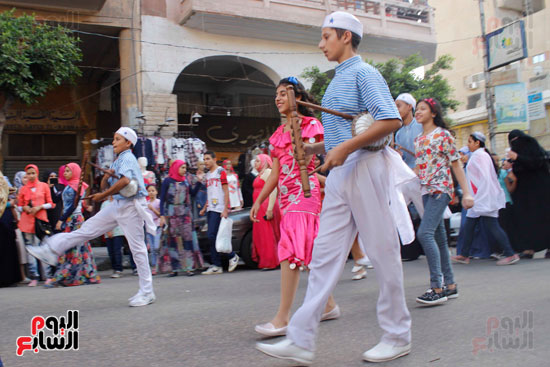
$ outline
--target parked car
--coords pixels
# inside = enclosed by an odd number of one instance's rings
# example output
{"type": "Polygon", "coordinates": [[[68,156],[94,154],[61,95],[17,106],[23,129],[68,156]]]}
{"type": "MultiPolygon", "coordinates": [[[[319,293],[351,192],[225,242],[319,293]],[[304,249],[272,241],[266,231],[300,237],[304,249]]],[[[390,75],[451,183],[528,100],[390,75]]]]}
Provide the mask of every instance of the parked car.
{"type": "MultiPolygon", "coordinates": [[[[257,263],[252,258],[252,222],[249,217],[250,211],[250,207],[233,211],[228,216],[233,220],[232,241],[233,249],[241,258],[248,267],[257,268],[257,263]]],[[[203,254],[206,258],[210,256],[210,248],[207,233],[208,227],[206,221],[206,217],[202,217],[194,220],[194,224],[197,229],[197,235],[200,247],[203,254]]]]}

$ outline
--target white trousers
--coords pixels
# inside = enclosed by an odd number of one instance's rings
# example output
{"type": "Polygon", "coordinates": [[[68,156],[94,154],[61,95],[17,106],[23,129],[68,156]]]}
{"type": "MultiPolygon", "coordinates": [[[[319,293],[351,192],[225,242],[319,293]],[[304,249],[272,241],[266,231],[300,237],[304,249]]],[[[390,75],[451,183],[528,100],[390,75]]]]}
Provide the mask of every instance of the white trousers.
{"type": "Polygon", "coordinates": [[[411,317],[406,305],[403,286],[403,274],[398,236],[390,208],[389,175],[387,164],[381,152],[357,151],[348,157],[344,165],[333,169],[327,179],[318,235],[314,243],[306,296],[302,305],[293,316],[287,330],[287,337],[300,347],[314,351],[316,336],[320,320],[329,296],[333,291],[341,275],[353,241],[358,232],[376,272],[380,290],[377,306],[378,323],[384,332],[381,340],[391,345],[404,346],[411,342],[411,317]]]}
{"type": "MultiPolygon", "coordinates": [[[[140,291],[143,293],[148,293],[153,291],[151,270],[149,264],[147,250],[144,238],[144,221],[140,215],[133,200],[114,200],[111,204],[99,211],[96,215],[85,221],[79,229],[73,232],[57,234],[47,239],[47,243],[51,248],[55,252],[59,255],[64,254],[67,250],[80,244],[100,236],[112,230],[119,225],[128,241],[131,252],[138,271],[140,291]]],[[[146,199],[141,199],[144,204],[146,199]]]]}

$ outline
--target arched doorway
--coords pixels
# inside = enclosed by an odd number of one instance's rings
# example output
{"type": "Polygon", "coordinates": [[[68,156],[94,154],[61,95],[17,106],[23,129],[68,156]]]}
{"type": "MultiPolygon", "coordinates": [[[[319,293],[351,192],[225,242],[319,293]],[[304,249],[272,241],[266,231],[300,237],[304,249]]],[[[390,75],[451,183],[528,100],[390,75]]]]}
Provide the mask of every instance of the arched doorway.
{"type": "Polygon", "coordinates": [[[178,116],[178,132],[186,136],[193,134],[205,142],[209,149],[219,152],[227,152],[231,159],[269,137],[280,123],[280,116],[274,104],[275,87],[279,77],[275,72],[266,66],[253,60],[237,56],[213,56],[197,60],[186,66],[177,79],[172,93],[177,94],[178,116]],[[196,113],[201,115],[197,126],[189,126],[192,116],[196,113]]]}

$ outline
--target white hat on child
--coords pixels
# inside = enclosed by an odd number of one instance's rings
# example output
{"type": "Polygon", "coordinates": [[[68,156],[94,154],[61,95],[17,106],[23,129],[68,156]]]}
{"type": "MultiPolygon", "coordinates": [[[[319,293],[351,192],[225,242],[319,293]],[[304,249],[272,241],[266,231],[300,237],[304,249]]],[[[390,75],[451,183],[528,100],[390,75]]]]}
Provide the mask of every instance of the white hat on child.
{"type": "Polygon", "coordinates": [[[129,141],[134,145],[137,143],[137,136],[136,132],[132,129],[127,127],[120,127],[115,133],[120,135],[122,136],[129,141]]]}
{"type": "Polygon", "coordinates": [[[343,11],[337,11],[326,16],[323,24],[321,28],[338,28],[348,30],[362,38],[363,34],[363,24],[353,15],[343,11]]]}
{"type": "Polygon", "coordinates": [[[412,106],[413,112],[415,109],[416,105],[416,101],[414,97],[411,94],[407,93],[401,93],[396,99],[396,101],[400,100],[412,106]]]}

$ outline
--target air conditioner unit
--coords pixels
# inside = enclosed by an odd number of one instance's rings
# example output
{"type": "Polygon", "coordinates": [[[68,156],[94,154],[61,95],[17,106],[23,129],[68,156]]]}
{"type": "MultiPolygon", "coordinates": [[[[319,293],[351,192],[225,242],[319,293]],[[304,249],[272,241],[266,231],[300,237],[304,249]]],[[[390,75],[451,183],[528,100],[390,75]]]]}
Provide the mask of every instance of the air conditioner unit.
{"type": "Polygon", "coordinates": [[[475,89],[479,88],[478,87],[478,83],[476,82],[472,82],[468,84],[468,88],[472,90],[475,89]]]}

